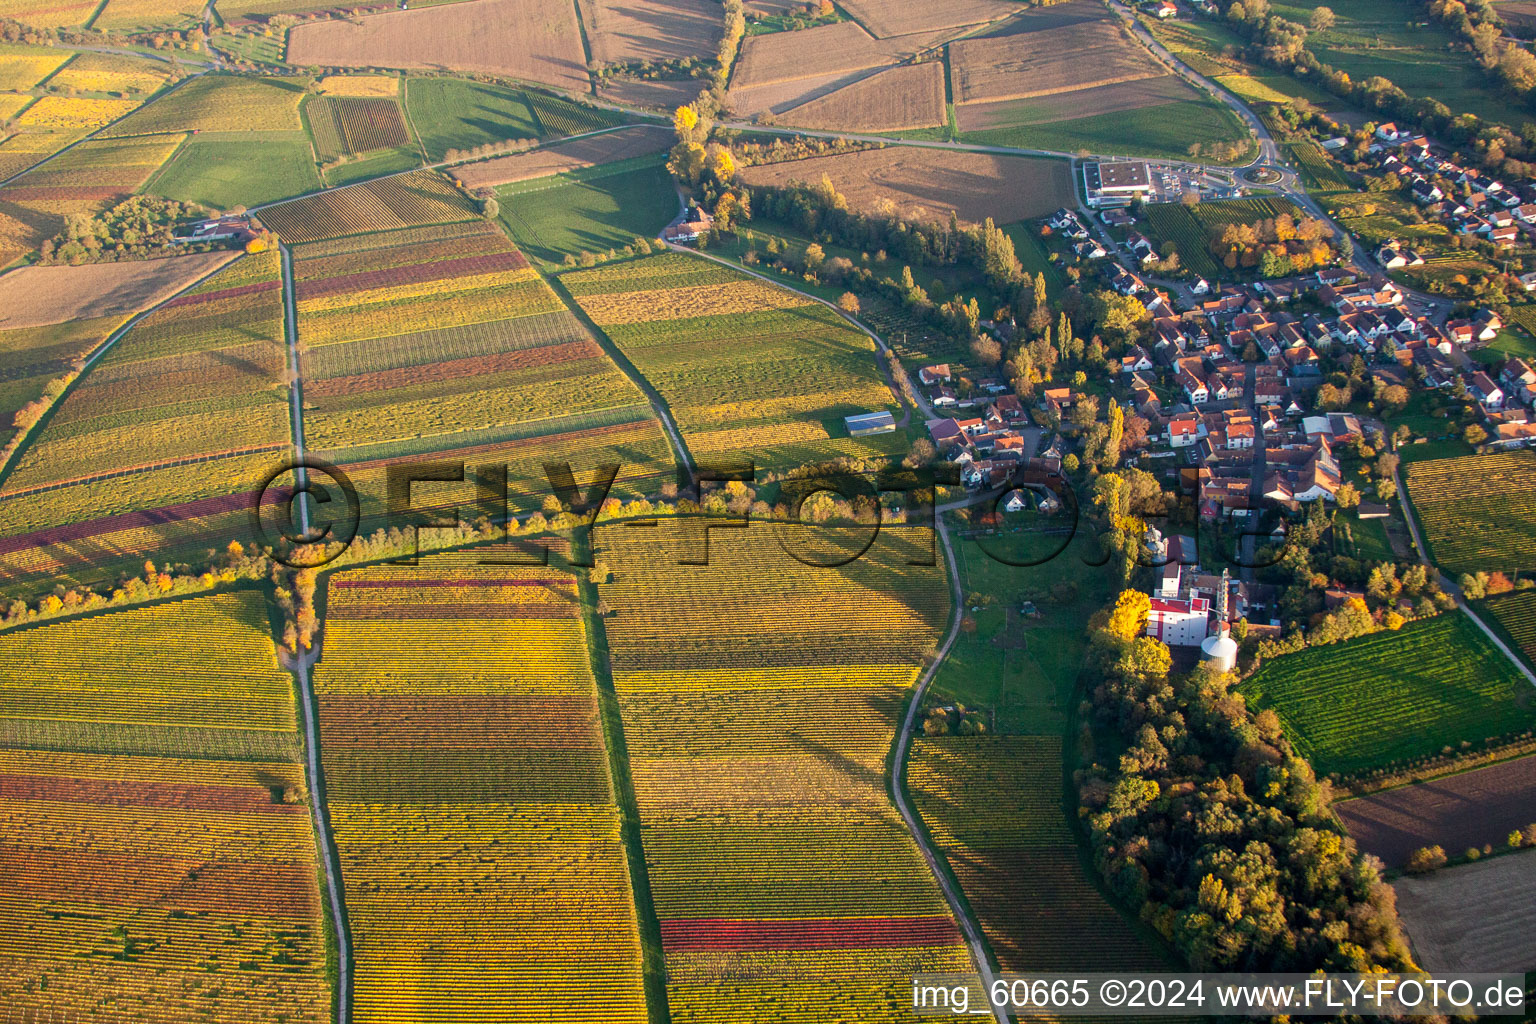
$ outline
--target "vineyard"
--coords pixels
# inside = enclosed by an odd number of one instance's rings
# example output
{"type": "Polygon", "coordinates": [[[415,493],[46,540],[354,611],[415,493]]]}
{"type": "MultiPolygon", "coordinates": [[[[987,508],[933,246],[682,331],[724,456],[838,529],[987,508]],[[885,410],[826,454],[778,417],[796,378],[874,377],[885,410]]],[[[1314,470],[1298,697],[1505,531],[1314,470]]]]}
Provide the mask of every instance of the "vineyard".
{"type": "Polygon", "coordinates": [[[1407,468],[1407,489],[1432,557],[1445,572],[1455,575],[1468,572],[1501,570],[1508,571],[1536,569],[1536,452],[1525,451],[1410,463],[1407,468]]]}
{"type": "Polygon", "coordinates": [[[473,553],[432,559],[416,567],[386,567],[334,574],[328,585],[325,655],[315,674],[329,811],[342,866],[355,961],[354,1020],[374,1024],[436,1021],[448,1005],[463,1020],[646,1022],[639,934],[575,583],[568,574],[539,567],[479,565],[473,553]]]}
{"type": "Polygon", "coordinates": [[[390,462],[431,453],[452,453],[484,463],[508,463],[512,501],[521,509],[538,508],[549,492],[542,461],[559,453],[583,474],[599,461],[622,463],[620,493],[633,493],[634,482],[671,468],[666,442],[639,391],[606,355],[498,229],[481,220],[434,229],[409,229],[298,247],[295,252],[296,294],[307,404],[307,444],[363,474],[358,481],[368,515],[383,512],[383,478],[390,462]]]}
{"type": "Polygon", "coordinates": [[[1151,233],[1158,239],[1173,243],[1184,267],[1191,272],[1208,280],[1218,278],[1222,275],[1221,267],[1212,259],[1209,249],[1209,237],[1206,229],[1183,204],[1155,204],[1143,208],[1151,233]]]}
{"type": "Polygon", "coordinates": [[[88,579],[109,575],[154,551],[221,548],[244,529],[244,493],[254,488],[287,447],[290,433],[282,376],[285,366],[277,254],[245,257],[139,321],[76,385],[17,458],[0,494],[0,579],[9,585],[51,574],[88,579]],[[195,521],[236,495],[241,497],[207,523],[195,521]]]}
{"type": "Polygon", "coordinates": [[[443,177],[431,171],[423,170],[335,189],[283,203],[261,211],[262,220],[287,243],[299,244],[364,233],[466,220],[476,212],[468,198],[443,177]]]}
{"type": "Polygon", "coordinates": [[[1080,970],[1089,962],[1097,970],[1157,970],[1162,964],[1087,878],[1062,806],[1062,743],[1057,736],[922,737],[913,744],[907,780],[919,814],[964,890],[1003,971],[1080,970]]]}
{"type": "Polygon", "coordinates": [[[103,134],[107,136],[126,136],[189,131],[214,132],[301,131],[299,105],[306,93],[303,82],[280,79],[239,77],[215,74],[193,77],[103,134]]]}
{"type": "Polygon", "coordinates": [[[246,736],[293,737],[294,681],[277,666],[262,595],[245,591],[48,625],[10,635],[0,653],[0,862],[5,868],[6,898],[0,909],[0,1000],[16,1019],[44,1020],[61,1006],[90,1007],[93,1019],[229,1024],[272,1019],[320,1024],[330,1018],[313,834],[305,798],[304,772],[295,759],[238,761],[246,736]]]}
{"type": "Polygon", "coordinates": [[[317,156],[322,160],[408,145],[410,140],[400,105],[392,98],[346,97],[320,97],[309,102],[304,109],[309,122],[317,156]]]}
{"type": "Polygon", "coordinates": [[[1402,761],[1431,756],[1531,728],[1536,719],[1528,684],[1465,615],[1446,614],[1340,644],[1320,647],[1266,661],[1241,688],[1253,710],[1275,709],[1289,737],[1322,774],[1353,774],[1402,761]]]}
{"type": "Polygon", "coordinates": [[[1536,591],[1527,590],[1489,600],[1484,607],[1509,636],[1530,663],[1536,664],[1536,591]]]}
{"type": "Polygon", "coordinates": [[[872,457],[905,451],[905,437],[900,433],[848,440],[840,419],[849,414],[892,408],[893,398],[882,382],[872,341],[832,312],[796,292],[781,289],[687,255],[666,254],[563,275],[562,281],[585,311],[666,399],[692,453],[751,457],[759,467],[780,469],[841,456],[872,457]]]}
{"type": "Polygon", "coordinates": [[[1309,189],[1320,191],[1346,191],[1352,186],[1340,167],[1319,147],[1309,140],[1286,144],[1286,150],[1299,166],[1306,185],[1309,189]]]}
{"type": "Polygon", "coordinates": [[[708,532],[708,566],[677,564],[703,555],[703,524],[664,521],[650,530],[598,527],[598,548],[615,575],[600,595],[614,609],[606,628],[654,905],[661,925],[671,1020],[680,1024],[709,1021],[907,1020],[906,977],[916,970],[971,970],[968,955],[931,874],[885,791],[885,764],[906,690],[942,628],[949,601],[942,567],[913,567],[933,538],[927,532],[886,530],[866,554],[839,569],[816,568],[785,553],[781,543],[820,563],[854,556],[862,540],[771,525],[708,532]]]}

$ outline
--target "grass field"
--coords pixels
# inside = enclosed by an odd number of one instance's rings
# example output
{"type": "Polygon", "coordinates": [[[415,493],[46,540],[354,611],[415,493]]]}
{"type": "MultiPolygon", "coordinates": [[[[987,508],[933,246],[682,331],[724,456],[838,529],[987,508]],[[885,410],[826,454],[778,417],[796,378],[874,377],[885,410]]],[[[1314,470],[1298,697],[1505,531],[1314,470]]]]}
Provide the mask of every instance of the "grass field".
{"type": "Polygon", "coordinates": [[[322,186],[308,141],[299,133],[285,133],[282,139],[271,138],[256,142],[232,138],[212,138],[201,135],[189,139],[144,187],[148,193],[225,210],[240,206],[252,206],[319,190],[322,186]]]}
{"type": "MultiPolygon", "coordinates": [[[[1474,62],[1448,59],[1445,54],[1457,45],[1455,36],[1446,28],[1426,18],[1405,18],[1401,5],[1389,0],[1354,0],[1334,7],[1337,18],[1333,28],[1309,35],[1307,46],[1319,59],[1359,81],[1377,75],[1386,77],[1412,97],[1425,96],[1440,100],[1453,111],[1473,113],[1484,119],[1504,122],[1518,133],[1529,119],[1474,62]]],[[[1310,0],[1274,3],[1272,13],[1305,24],[1318,3],[1310,0]]]]}
{"type": "Polygon", "coordinates": [[[872,341],[832,312],[806,298],[689,255],[670,253],[565,273],[560,279],[589,317],[606,333],[666,400],[694,457],[751,458],[760,468],[783,469],[811,464],[840,456],[875,457],[906,451],[904,432],[860,438],[848,437],[842,418],[853,413],[893,408],[894,400],[881,378],[872,341]]]}
{"type": "Polygon", "coordinates": [[[1267,661],[1241,688],[1255,710],[1272,708],[1279,713],[1288,735],[1321,773],[1354,774],[1401,761],[1440,755],[1442,750],[1522,731],[1536,724],[1536,693],[1465,615],[1450,613],[1409,624],[1396,632],[1388,631],[1267,661]]]}
{"type": "Polygon", "coordinates": [[[295,683],[277,666],[264,596],[248,590],[63,621],[8,634],[0,654],[0,816],[5,822],[6,901],[0,916],[10,946],[0,968],[7,1009],[16,1018],[41,1019],[66,1007],[153,1007],[155,1018],[166,1022],[265,1019],[321,1024],[331,1016],[315,847],[295,729],[295,683]]]}
{"type": "Polygon", "coordinates": [[[406,109],[430,160],[441,160],[449,150],[469,150],[482,145],[520,138],[536,138],[543,134],[524,92],[494,85],[447,78],[411,78],[405,83],[406,109]]]}
{"type": "Polygon", "coordinates": [[[315,680],[329,814],[341,863],[355,956],[354,1003],[359,1020],[411,1020],[422,991],[453,993],[455,1010],[474,1020],[578,1019],[599,1004],[604,1020],[640,1024],[647,1021],[636,914],[575,578],[544,567],[479,565],[480,553],[427,558],[420,566],[374,568],[333,574],[326,585],[326,655],[315,680]]]}
{"type": "Polygon", "coordinates": [[[511,184],[497,191],[501,199],[501,219],[522,249],[536,259],[553,263],[582,252],[603,253],[612,248],[628,245],[637,237],[653,238],[672,219],[677,209],[676,194],[663,158],[649,157],[511,184]]]}
{"type": "Polygon", "coordinates": [[[884,529],[869,551],[839,568],[817,568],[789,556],[781,542],[817,561],[844,559],[863,544],[836,530],[779,537],[791,527],[759,522],[744,530],[710,530],[707,565],[678,565],[679,558],[702,558],[703,524],[664,520],[652,529],[598,526],[594,543],[614,577],[597,589],[614,613],[603,621],[665,962],[668,1001],[673,1021],[728,1018],[740,1022],[898,1021],[908,1018],[908,971],[968,969],[969,959],[934,879],[884,789],[886,763],[904,695],[949,609],[943,568],[910,565],[933,539],[925,530],[884,529]],[[730,963],[751,971],[721,970],[730,963]]]}
{"type": "MultiPolygon", "coordinates": [[[[982,602],[970,602],[967,611],[976,628],[962,632],[933,682],[935,695],[971,706],[996,709],[998,729],[1005,733],[1036,733],[1061,736],[1087,641],[1081,623],[1111,596],[1113,580],[1108,569],[1094,569],[1082,565],[1095,543],[1085,535],[1074,538],[1049,531],[1068,524],[1040,520],[1037,532],[968,537],[961,533],[956,546],[962,593],[982,596],[982,602]],[[1033,601],[1044,617],[1039,620],[1022,617],[1020,607],[1025,600],[1033,601]],[[1053,597],[1052,586],[1070,577],[1074,585],[1053,597]],[[1041,562],[1037,565],[1012,565],[1007,562],[1041,562]]],[[[967,523],[951,518],[956,527],[967,530],[967,523]]]]}
{"type": "Polygon", "coordinates": [[[964,131],[960,139],[966,143],[1043,149],[1069,153],[1084,150],[1092,154],[1187,158],[1191,146],[1241,141],[1247,136],[1234,114],[1210,101],[1184,101],[1138,109],[1130,119],[1123,113],[1100,114],[1036,124],[964,131]]]}
{"type": "Polygon", "coordinates": [[[1405,484],[1433,560],[1444,570],[1454,576],[1466,572],[1501,570],[1508,571],[1536,568],[1536,452],[1517,452],[1415,462],[1408,466],[1405,484]]]}
{"type": "Polygon", "coordinates": [[[1062,749],[1060,736],[923,737],[915,740],[908,768],[910,790],[919,813],[964,892],[1003,971],[1084,970],[1160,970],[1165,964],[1099,891],[1085,871],[1063,806],[1062,749]]]}

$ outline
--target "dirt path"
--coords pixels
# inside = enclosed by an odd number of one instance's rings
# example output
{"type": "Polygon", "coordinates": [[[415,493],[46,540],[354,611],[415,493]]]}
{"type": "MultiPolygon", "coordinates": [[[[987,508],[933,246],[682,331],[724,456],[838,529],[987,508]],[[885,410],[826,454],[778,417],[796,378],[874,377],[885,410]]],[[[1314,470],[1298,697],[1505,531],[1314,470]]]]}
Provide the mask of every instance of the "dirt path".
{"type": "MultiPolygon", "coordinates": [[[[301,365],[298,346],[296,299],[292,268],[291,251],[286,244],[280,244],[282,288],[284,303],[284,332],[289,354],[291,380],[289,385],[291,413],[291,430],[295,463],[302,463],[306,457],[304,434],[301,365]]],[[[309,499],[307,494],[301,494],[299,504],[301,535],[309,535],[309,499]]],[[[307,483],[307,471],[302,468],[295,468],[295,477],[301,491],[307,483]]]]}
{"type": "Polygon", "coordinates": [[[337,943],[338,977],[336,993],[337,1024],[351,1024],[351,979],[352,961],[351,938],[344,906],[339,857],[334,849],[324,794],[324,782],[320,764],[317,722],[317,704],[309,672],[318,657],[318,650],[312,649],[302,655],[283,658],[286,667],[294,673],[299,685],[300,696],[299,707],[305,734],[306,762],[306,784],[310,794],[312,818],[320,852],[333,933],[337,943]]]}

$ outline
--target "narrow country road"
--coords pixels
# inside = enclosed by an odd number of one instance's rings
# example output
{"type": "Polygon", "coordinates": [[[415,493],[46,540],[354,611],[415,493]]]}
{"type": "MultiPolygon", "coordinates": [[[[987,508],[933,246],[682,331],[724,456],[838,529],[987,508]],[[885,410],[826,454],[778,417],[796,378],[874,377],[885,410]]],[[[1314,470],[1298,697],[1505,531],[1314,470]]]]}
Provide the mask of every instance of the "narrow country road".
{"type": "MultiPolygon", "coordinates": [[[[282,286],[284,305],[284,331],[289,354],[291,427],[295,463],[302,463],[306,456],[303,415],[301,364],[298,346],[296,299],[292,268],[291,252],[288,246],[280,243],[282,286]]],[[[308,494],[301,494],[298,503],[300,515],[300,534],[307,537],[310,531],[308,494]]],[[[301,466],[294,471],[296,480],[301,490],[307,483],[307,471],[301,466]]]]}
{"type": "Polygon", "coordinates": [[[1510,649],[1499,635],[1489,627],[1467,602],[1459,585],[1438,570],[1431,561],[1416,521],[1416,516],[1402,486],[1398,471],[1395,466],[1392,475],[1393,482],[1397,489],[1398,500],[1415,546],[1418,551],[1421,563],[1437,574],[1442,588],[1455,598],[1458,608],[1467,615],[1478,628],[1532,685],[1536,687],[1536,676],[1518,653],[1510,649]]]}
{"type": "MultiPolygon", "coordinates": [[[[991,966],[987,946],[978,924],[971,916],[950,875],[940,866],[938,857],[907,798],[905,789],[906,763],[914,729],[926,692],[957,638],[963,617],[963,599],[956,561],[947,527],[941,515],[936,521],[936,528],[944,550],[944,560],[951,592],[952,612],[945,638],[932,662],[924,671],[913,688],[901,726],[894,741],[890,787],[891,796],[928,864],[964,934],[985,991],[990,994],[996,978],[991,966]]],[[[1009,1016],[1003,1007],[993,1006],[991,1013],[997,1024],[1009,1024],[1009,1016]]]]}

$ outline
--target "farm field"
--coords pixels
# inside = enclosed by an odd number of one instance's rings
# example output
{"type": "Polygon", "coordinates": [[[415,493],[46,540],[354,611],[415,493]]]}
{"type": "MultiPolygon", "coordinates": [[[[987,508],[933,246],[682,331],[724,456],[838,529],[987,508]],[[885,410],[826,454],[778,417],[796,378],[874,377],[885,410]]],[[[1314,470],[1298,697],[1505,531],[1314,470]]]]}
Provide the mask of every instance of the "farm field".
{"type": "Polygon", "coordinates": [[[989,216],[1000,223],[1039,217],[1075,200],[1068,163],[1059,160],[931,150],[922,148],[894,146],[851,153],[745,167],[737,177],[751,186],[784,186],[794,181],[816,184],[825,174],[848,200],[850,208],[872,213],[882,200],[890,200],[904,215],[946,222],[952,210],[962,221],[977,223],[989,216]]]}
{"type": "Polygon", "coordinates": [[[289,64],[306,66],[420,69],[444,67],[460,71],[504,76],[581,92],[589,88],[581,37],[574,6],[561,0],[470,0],[466,2],[369,15],[354,20],[313,22],[290,29],[286,57],[289,64]]]}
{"type": "Polygon", "coordinates": [[[473,218],[477,212],[468,197],[435,171],[423,170],[305,196],[261,210],[260,219],[288,244],[305,244],[353,234],[461,222],[473,218]]]}
{"type": "Polygon", "coordinates": [[[234,259],[236,254],[226,250],[154,260],[65,266],[23,267],[0,276],[0,321],[0,328],[12,329],[43,326],[77,320],[129,315],[153,306],[234,259]]]}
{"type": "Polygon", "coordinates": [[[384,474],[388,464],[432,453],[469,458],[472,462],[509,463],[510,500],[520,511],[538,508],[549,491],[542,463],[569,460],[581,475],[597,463],[615,460],[623,465],[616,496],[650,484],[650,478],[672,468],[666,441],[641,392],[615,365],[497,227],[478,219],[460,224],[386,232],[297,247],[293,257],[308,447],[354,474],[370,522],[385,511],[384,474]]]}
{"type": "Polygon", "coordinates": [[[798,293],[778,288],[690,255],[668,253],[563,274],[560,280],[588,316],[623,351],[667,403],[694,457],[751,457],[759,468],[787,469],[842,456],[877,457],[906,451],[903,433],[848,438],[842,416],[892,408],[895,403],[878,370],[873,342],[831,311],[798,293]]]}
{"type": "Polygon", "coordinates": [[[24,92],[32,88],[54,73],[70,59],[69,54],[48,48],[6,44],[0,44],[0,92],[24,92]]]}
{"type": "Polygon", "coordinates": [[[48,28],[64,26],[71,27],[81,27],[88,21],[99,5],[99,0],[23,0],[0,0],[0,17],[9,18],[33,27],[48,28]]]}
{"type": "Polygon", "coordinates": [[[305,94],[305,80],[240,77],[214,74],[189,79],[151,104],[101,134],[108,137],[191,131],[206,132],[236,132],[303,131],[298,108],[305,94]]]}
{"type": "Polygon", "coordinates": [[[1007,0],[953,0],[949,3],[938,0],[849,0],[844,6],[850,15],[875,35],[882,38],[917,32],[957,28],[987,23],[1001,18],[1024,7],[1024,3],[1007,0]]]}
{"type": "Polygon", "coordinates": [[[1003,972],[1095,970],[1157,970],[1165,966],[1132,927],[1098,891],[1084,869],[1063,806],[1062,750],[1060,736],[917,737],[908,764],[908,784],[917,810],[964,891],[1003,972]]]}
{"type": "Polygon", "coordinates": [[[169,81],[169,67],[159,62],[117,54],[80,52],[49,80],[49,85],[60,89],[128,96],[147,95],[156,91],[169,81]]]}
{"type": "Polygon", "coordinates": [[[1527,909],[1536,901],[1536,852],[1527,851],[1417,877],[1403,877],[1394,883],[1401,920],[1412,942],[1416,960],[1427,970],[1440,972],[1463,971],[1485,971],[1528,972],[1536,968],[1529,936],[1527,909]]]}
{"type": "Polygon", "coordinates": [[[809,129],[828,129],[848,131],[881,131],[915,129],[940,125],[947,119],[943,67],[937,60],[900,66],[885,70],[785,111],[781,118],[784,123],[809,129]]]}
{"type": "Polygon", "coordinates": [[[91,23],[92,28],[108,31],[140,31],[167,27],[184,28],[200,22],[203,6],[195,0],[105,0],[104,5],[91,23]]]}
{"type": "Polygon", "coordinates": [[[662,157],[658,155],[508,185],[498,190],[502,209],[499,217],[521,247],[534,258],[551,263],[582,252],[601,253],[629,245],[638,237],[652,239],[676,214],[677,204],[673,182],[662,157]]]}
{"type": "Polygon", "coordinates": [[[296,739],[293,679],[277,666],[264,597],[250,589],[50,624],[9,634],[0,650],[0,801],[7,897],[0,912],[0,989],[8,1012],[19,1019],[44,1019],[62,1006],[86,1007],[107,1019],[234,1023],[256,1018],[320,1024],[331,1017],[315,851],[296,739]]]}
{"type": "Polygon", "coordinates": [[[644,125],[617,129],[611,132],[543,146],[532,152],[499,157],[453,168],[452,173],[468,188],[492,187],[529,180],[666,151],[676,141],[671,131],[661,126],[644,125]]]}
{"type": "Polygon", "coordinates": [[[0,492],[0,586],[15,587],[47,578],[98,580],[141,566],[146,554],[201,557],[246,532],[249,493],[288,449],[290,438],[282,376],[285,366],[277,254],[246,257],[155,310],[138,323],[75,385],[19,452],[0,492]]]}
{"type": "Polygon", "coordinates": [[[189,139],[145,185],[145,192],[221,210],[252,206],[318,190],[322,185],[307,138],[298,132],[282,133],[282,138],[265,138],[257,142],[236,134],[200,134],[189,139]]]}
{"type": "Polygon", "coordinates": [[[71,372],[75,361],[84,357],[127,320],[126,316],[111,316],[95,319],[82,319],[34,328],[0,329],[0,394],[0,443],[8,442],[17,431],[16,414],[42,396],[49,383],[71,372]]]}
{"type": "Polygon", "coordinates": [[[1530,569],[1536,566],[1536,461],[1536,452],[1527,451],[1412,462],[1407,468],[1405,485],[1434,562],[1453,577],[1465,572],[1530,569]]]}
{"type": "Polygon", "coordinates": [[[744,40],[730,85],[729,106],[743,114],[781,113],[860,80],[873,69],[890,67],[917,53],[928,50],[945,40],[944,32],[925,32],[884,39],[875,39],[855,22],[839,22],[803,30],[750,36],[744,40]]]}
{"type": "Polygon", "coordinates": [[[614,611],[604,625],[665,961],[670,1018],[679,1024],[727,1019],[737,1021],[903,1020],[909,1015],[905,980],[912,970],[971,970],[968,956],[936,884],[884,788],[885,764],[904,697],[926,649],[936,642],[949,608],[943,568],[906,565],[926,551],[932,534],[899,528],[883,530],[869,551],[840,568],[818,568],[791,557],[779,546],[802,536],[816,561],[845,560],[863,544],[842,533],[755,523],[745,530],[710,530],[707,566],[675,564],[681,557],[702,558],[703,525],[664,519],[653,529],[598,526],[594,539],[614,578],[598,590],[614,611]]]}
{"type": "Polygon", "coordinates": [[[1210,281],[1223,276],[1222,268],[1212,257],[1209,250],[1207,229],[1193,213],[1181,204],[1149,204],[1143,208],[1150,234],[1159,242],[1170,242],[1174,244],[1183,267],[1194,274],[1210,281]]]}
{"type": "Polygon", "coordinates": [[[1166,68],[1154,61],[1115,19],[1107,15],[1099,20],[1006,35],[958,40],[949,46],[950,85],[956,106],[983,101],[1012,100],[1079,91],[1136,80],[1165,76],[1166,68]]]}
{"type": "Polygon", "coordinates": [[[721,12],[711,0],[594,0],[580,6],[593,59],[600,64],[714,57],[722,32],[721,12]]]}
{"type": "Polygon", "coordinates": [[[646,1022],[639,931],[575,580],[567,573],[542,567],[478,565],[478,552],[426,558],[421,565],[338,572],[328,577],[325,655],[314,675],[329,814],[341,862],[355,961],[354,1002],[357,1021],[412,1022],[431,1020],[448,1004],[465,1019],[522,1021],[565,1020],[646,1022]]]}
{"type": "Polygon", "coordinates": [[[1536,724],[1536,693],[1467,617],[1459,613],[1447,613],[1390,631],[1270,659],[1240,687],[1254,710],[1275,709],[1297,749],[1310,759],[1320,774],[1353,775],[1397,762],[1441,754],[1442,750],[1522,732],[1536,724]]]}
{"type": "Polygon", "coordinates": [[[1536,754],[1517,759],[1336,803],[1333,809],[1362,850],[1379,856],[1391,867],[1401,866],[1414,850],[1437,844],[1453,856],[1470,847],[1502,846],[1510,832],[1531,824],[1536,800],[1536,754]]]}

